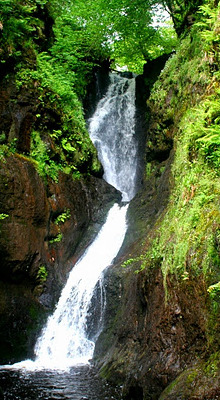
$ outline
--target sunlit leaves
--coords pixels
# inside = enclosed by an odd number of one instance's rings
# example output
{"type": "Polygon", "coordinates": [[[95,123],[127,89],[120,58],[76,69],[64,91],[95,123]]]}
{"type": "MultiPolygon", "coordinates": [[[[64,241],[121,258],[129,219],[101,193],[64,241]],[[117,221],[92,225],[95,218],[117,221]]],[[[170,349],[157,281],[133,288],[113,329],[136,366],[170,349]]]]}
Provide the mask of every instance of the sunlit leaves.
{"type": "Polygon", "coordinates": [[[28,47],[29,42],[33,41],[33,36],[37,30],[41,26],[41,22],[35,15],[38,6],[41,7],[47,2],[44,0],[29,0],[25,1],[11,0],[0,0],[0,26],[1,36],[0,55],[3,60],[9,56],[14,56],[15,58],[21,55],[21,47],[28,47]]]}
{"type": "Polygon", "coordinates": [[[56,42],[54,48],[54,57],[61,52],[63,57],[67,57],[67,52],[70,57],[76,56],[87,62],[92,58],[98,60],[110,57],[115,60],[115,64],[126,65],[131,69],[137,72],[141,72],[145,60],[154,58],[163,53],[167,53],[173,50],[175,43],[175,39],[174,30],[170,27],[155,25],[155,13],[159,15],[158,19],[163,20],[163,8],[157,7],[158,1],[154,0],[148,1],[133,0],[132,2],[128,0],[109,0],[107,3],[103,0],[90,0],[90,7],[82,0],[76,0],[72,4],[68,3],[65,10],[62,11],[62,15],[56,18],[56,24],[54,30],[56,34],[56,42]]]}

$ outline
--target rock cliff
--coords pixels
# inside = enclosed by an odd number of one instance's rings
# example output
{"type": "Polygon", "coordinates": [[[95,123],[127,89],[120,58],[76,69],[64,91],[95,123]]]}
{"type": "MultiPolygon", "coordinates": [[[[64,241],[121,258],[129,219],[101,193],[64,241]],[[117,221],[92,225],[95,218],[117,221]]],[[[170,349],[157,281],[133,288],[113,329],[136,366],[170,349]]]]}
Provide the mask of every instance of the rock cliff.
{"type": "Polygon", "coordinates": [[[114,200],[120,198],[116,191],[102,180],[92,176],[78,180],[74,180],[68,175],[60,173],[58,183],[51,182],[45,183],[36,170],[34,163],[24,156],[15,154],[7,157],[1,162],[0,183],[0,208],[8,217],[1,221],[1,237],[0,242],[1,264],[0,278],[1,284],[1,363],[17,360],[31,355],[36,337],[48,312],[52,310],[71,267],[76,260],[73,256],[89,225],[94,224],[97,231],[102,224],[105,212],[105,207],[114,200]],[[59,216],[63,216],[65,220],[58,223],[59,216]],[[69,217],[65,219],[67,210],[69,217]]]}
{"type": "MultiPolygon", "coordinates": [[[[177,52],[170,57],[156,83],[152,85],[145,112],[148,122],[145,126],[146,136],[146,171],[143,187],[129,206],[129,226],[126,240],[115,265],[106,275],[107,305],[105,327],[97,342],[94,361],[100,369],[102,376],[122,386],[123,395],[126,400],[174,399],[189,400],[218,399],[220,395],[219,332],[219,225],[220,219],[218,201],[219,197],[217,157],[214,162],[217,143],[213,146],[207,143],[211,137],[208,132],[216,133],[218,129],[214,121],[218,114],[218,77],[219,64],[214,55],[212,60],[206,58],[203,39],[205,35],[196,28],[183,39],[177,52]]],[[[147,85],[149,76],[141,78],[147,85]]]]}

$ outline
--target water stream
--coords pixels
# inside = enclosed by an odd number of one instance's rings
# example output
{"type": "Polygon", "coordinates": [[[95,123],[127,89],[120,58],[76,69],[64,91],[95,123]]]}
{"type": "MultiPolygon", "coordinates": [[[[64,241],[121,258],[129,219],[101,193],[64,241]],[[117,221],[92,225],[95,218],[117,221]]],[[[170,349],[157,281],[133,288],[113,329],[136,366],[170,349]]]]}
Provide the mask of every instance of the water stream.
{"type": "Polygon", "coordinates": [[[93,116],[90,120],[89,127],[90,137],[97,149],[100,160],[104,168],[104,179],[116,188],[121,192],[123,201],[130,201],[136,193],[137,151],[137,143],[135,135],[135,78],[130,79],[124,78],[116,74],[110,74],[110,81],[111,81],[106,95],[99,103],[93,116]]]}
{"type": "MultiPolygon", "coordinates": [[[[101,296],[100,316],[95,331],[90,335],[88,325],[88,315],[94,291],[98,284],[102,289],[102,278],[104,270],[111,265],[121,247],[126,231],[126,216],[128,204],[115,204],[108,213],[106,221],[97,237],[71,271],[67,283],[62,292],[58,303],[53,315],[49,318],[35,347],[36,360],[28,360],[8,366],[4,366],[0,372],[0,385],[5,391],[5,399],[87,399],[91,400],[116,399],[120,398],[117,390],[109,387],[103,382],[94,379],[94,373],[89,364],[89,360],[92,358],[96,339],[102,327],[103,314],[105,307],[105,296],[101,296]],[[13,385],[8,388],[8,383],[13,381],[13,385]],[[11,371],[11,375],[8,375],[7,369],[11,371]],[[19,384],[17,379],[23,377],[19,384]],[[97,383],[97,387],[93,388],[95,382],[97,383]]],[[[127,79],[114,74],[105,97],[100,101],[94,114],[89,123],[90,136],[98,150],[98,154],[105,170],[104,179],[121,191],[123,203],[130,201],[136,192],[137,148],[135,134],[135,79],[127,79]]]]}

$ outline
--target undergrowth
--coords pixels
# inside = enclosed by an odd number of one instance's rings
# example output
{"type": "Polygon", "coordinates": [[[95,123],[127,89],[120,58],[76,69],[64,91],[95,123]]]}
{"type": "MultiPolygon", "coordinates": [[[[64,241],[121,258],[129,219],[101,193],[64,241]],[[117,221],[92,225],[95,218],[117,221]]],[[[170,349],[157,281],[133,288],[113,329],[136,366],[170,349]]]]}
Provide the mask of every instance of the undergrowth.
{"type": "MultiPolygon", "coordinates": [[[[1,42],[0,67],[4,73],[3,84],[10,86],[13,80],[17,89],[14,98],[10,99],[12,111],[16,102],[28,93],[31,100],[33,118],[31,138],[31,149],[25,149],[25,154],[35,161],[39,172],[46,179],[58,180],[59,171],[72,174],[74,178],[79,178],[81,174],[97,173],[101,168],[96,151],[89,137],[86,127],[83,110],[82,101],[86,93],[87,86],[92,76],[92,71],[98,60],[100,61],[107,56],[99,43],[92,44],[83,40],[83,30],[78,28],[75,20],[67,8],[60,5],[55,1],[37,0],[22,1],[12,0],[0,0],[0,20],[1,42]]],[[[4,162],[4,157],[14,152],[21,153],[19,138],[21,132],[11,131],[9,123],[7,128],[0,134],[0,157],[4,162]],[[17,139],[17,144],[13,141],[17,139]]]]}
{"type": "MultiPolygon", "coordinates": [[[[220,146],[220,132],[219,128],[220,114],[219,69],[217,54],[220,32],[220,24],[219,20],[220,6],[214,7],[210,5],[201,7],[201,13],[205,12],[210,14],[210,20],[203,23],[201,17],[189,36],[183,39],[177,52],[167,63],[151,94],[149,105],[164,115],[164,120],[171,119],[175,125],[174,144],[175,156],[171,171],[172,175],[172,187],[168,205],[166,210],[157,222],[150,245],[148,236],[146,246],[147,250],[135,259],[128,260],[124,265],[134,265],[137,272],[159,264],[163,273],[166,296],[168,296],[167,277],[174,276],[179,282],[196,279],[203,281],[209,293],[212,301],[219,297],[220,265],[220,146]],[[215,29],[214,38],[210,39],[210,33],[215,29]]],[[[148,164],[148,175],[152,172],[148,164]]]]}

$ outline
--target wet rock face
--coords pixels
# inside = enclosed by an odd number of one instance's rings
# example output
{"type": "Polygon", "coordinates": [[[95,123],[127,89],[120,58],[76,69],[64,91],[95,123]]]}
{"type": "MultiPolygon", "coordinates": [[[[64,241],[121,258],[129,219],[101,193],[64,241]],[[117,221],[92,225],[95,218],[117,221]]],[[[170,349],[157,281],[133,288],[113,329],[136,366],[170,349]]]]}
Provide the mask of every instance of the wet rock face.
{"type": "MultiPolygon", "coordinates": [[[[1,164],[0,177],[0,212],[8,215],[0,224],[0,285],[2,289],[0,295],[0,343],[0,363],[23,358],[30,354],[33,349],[33,344],[36,336],[48,311],[51,311],[67,278],[67,274],[74,264],[77,258],[74,254],[89,225],[94,224],[98,230],[103,221],[105,206],[109,207],[111,202],[120,198],[118,192],[104,181],[94,177],[73,181],[71,177],[60,173],[58,184],[51,182],[46,185],[36,171],[35,165],[23,156],[14,155],[6,158],[1,164]],[[57,225],[57,217],[68,211],[69,217],[57,225]],[[59,234],[63,239],[55,241],[59,234]],[[46,277],[41,273],[46,270],[46,277]]],[[[91,234],[84,242],[84,247],[89,242],[91,234]]]]}
{"type": "MultiPolygon", "coordinates": [[[[101,369],[101,373],[110,380],[123,385],[123,397],[127,400],[140,400],[153,399],[157,400],[165,388],[189,365],[204,354],[207,344],[206,333],[206,325],[207,311],[201,287],[195,282],[190,285],[184,283],[182,287],[172,282],[172,290],[167,301],[163,283],[163,278],[159,267],[155,267],[150,271],[145,271],[136,275],[133,268],[129,271],[119,271],[116,266],[116,270],[109,271],[106,283],[110,298],[106,312],[106,328],[101,335],[96,346],[96,361],[101,369]]],[[[177,392],[173,391],[173,400],[177,392]]],[[[163,399],[170,399],[169,395],[163,399]]]]}
{"type": "Polygon", "coordinates": [[[161,111],[161,115],[155,117],[155,111],[152,106],[151,109],[147,102],[154,84],[157,80],[160,74],[171,54],[165,54],[153,60],[150,60],[144,65],[143,74],[136,77],[136,123],[138,135],[141,136],[140,146],[142,150],[142,155],[145,157],[145,163],[153,161],[162,162],[168,159],[170,151],[171,151],[173,146],[172,137],[172,129],[173,121],[164,121],[163,110],[161,111]],[[167,135],[162,134],[160,125],[164,128],[166,124],[168,129],[167,135]],[[160,127],[158,133],[157,131],[158,127],[160,127]],[[143,153],[144,148],[144,155],[143,153]]]}
{"type": "Polygon", "coordinates": [[[22,89],[18,91],[12,75],[6,84],[3,79],[1,82],[0,95],[2,100],[0,106],[0,113],[1,117],[0,124],[0,132],[5,135],[5,138],[8,143],[16,143],[16,148],[18,152],[29,154],[30,148],[30,135],[35,119],[35,115],[38,102],[37,98],[38,96],[35,86],[31,87],[27,90],[22,89]]]}
{"type": "MultiPolygon", "coordinates": [[[[184,392],[184,376],[177,384],[178,392],[172,387],[172,383],[181,372],[191,367],[197,361],[203,358],[208,346],[207,332],[208,308],[207,294],[205,295],[202,280],[176,282],[174,277],[168,277],[165,289],[159,259],[152,260],[143,272],[135,273],[141,266],[142,260],[137,260],[124,268],[120,267],[124,260],[132,259],[143,252],[142,241],[147,248],[147,242],[153,240],[155,225],[165,211],[169,197],[170,183],[170,174],[173,156],[171,151],[171,158],[159,165],[150,179],[146,180],[142,189],[131,203],[128,212],[128,230],[124,244],[117,258],[115,266],[107,271],[105,282],[107,298],[107,304],[104,328],[96,344],[95,361],[104,377],[123,386],[123,395],[126,400],[158,400],[163,391],[171,384],[170,392],[173,398],[164,392],[162,399],[176,399],[177,393],[186,393],[178,399],[192,399],[197,397],[189,397],[189,390],[184,392]]],[[[205,399],[208,392],[204,387],[203,395],[198,394],[202,379],[200,376],[195,391],[195,395],[200,399],[205,399]]],[[[219,374],[215,379],[215,388],[219,374]]]]}
{"type": "Polygon", "coordinates": [[[42,254],[46,227],[49,214],[49,209],[44,185],[33,165],[21,157],[13,157],[1,165],[0,178],[0,203],[1,211],[9,215],[1,224],[1,267],[0,272],[1,278],[9,280],[22,280],[28,273],[29,268],[34,265],[40,255],[42,254]]]}
{"type": "Polygon", "coordinates": [[[83,101],[83,104],[85,112],[85,118],[88,119],[92,116],[96,109],[97,104],[106,93],[108,86],[110,82],[109,76],[110,66],[110,61],[106,60],[98,67],[94,68],[92,72],[93,76],[93,78],[88,86],[88,88],[86,96],[83,101]]]}
{"type": "MultiPolygon", "coordinates": [[[[168,120],[164,119],[164,109],[158,110],[156,103],[151,109],[151,119],[147,131],[147,138],[146,159],[153,167],[150,172],[146,171],[146,178],[140,191],[131,202],[128,211],[128,231],[123,245],[114,266],[108,270],[105,279],[107,302],[104,330],[99,337],[96,345],[94,361],[100,369],[102,376],[122,386],[123,396],[126,400],[195,400],[217,400],[219,396],[219,378],[220,374],[219,361],[219,343],[217,337],[215,347],[216,352],[214,361],[210,365],[209,352],[212,352],[209,333],[210,315],[209,302],[206,284],[200,275],[189,279],[177,279],[173,276],[168,276],[165,284],[161,269],[161,260],[156,256],[147,262],[147,266],[144,271],[137,273],[143,261],[135,257],[145,253],[155,236],[156,229],[160,226],[160,220],[166,211],[173,180],[171,171],[174,154],[172,147],[172,140],[174,133],[174,119],[168,120]],[[126,268],[122,268],[121,264],[129,258],[131,262],[126,268]],[[166,129],[166,135],[161,136],[162,126],[166,129]]],[[[214,325],[218,326],[216,316],[214,325]]]]}

